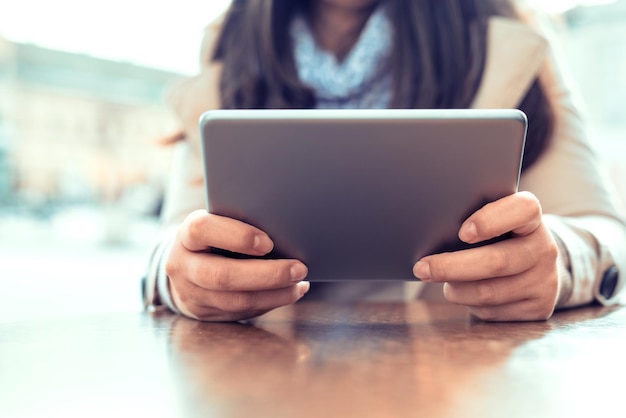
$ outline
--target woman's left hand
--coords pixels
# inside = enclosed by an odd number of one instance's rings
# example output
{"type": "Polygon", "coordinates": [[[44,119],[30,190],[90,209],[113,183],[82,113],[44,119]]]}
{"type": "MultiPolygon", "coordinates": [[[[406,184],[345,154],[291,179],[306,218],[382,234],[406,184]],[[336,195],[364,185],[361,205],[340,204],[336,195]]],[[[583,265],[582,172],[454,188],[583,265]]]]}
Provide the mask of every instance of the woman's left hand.
{"type": "Polygon", "coordinates": [[[475,316],[488,321],[521,321],[546,320],[553,314],[558,296],[559,284],[557,261],[558,248],[554,239],[542,219],[542,210],[538,200],[532,193],[520,192],[486,205],[468,218],[459,230],[459,238],[466,243],[473,244],[489,240],[511,231],[514,235],[509,239],[480,247],[449,253],[445,253],[424,257],[413,268],[414,275],[425,282],[444,283],[444,295],[450,302],[467,306],[475,316]]]}

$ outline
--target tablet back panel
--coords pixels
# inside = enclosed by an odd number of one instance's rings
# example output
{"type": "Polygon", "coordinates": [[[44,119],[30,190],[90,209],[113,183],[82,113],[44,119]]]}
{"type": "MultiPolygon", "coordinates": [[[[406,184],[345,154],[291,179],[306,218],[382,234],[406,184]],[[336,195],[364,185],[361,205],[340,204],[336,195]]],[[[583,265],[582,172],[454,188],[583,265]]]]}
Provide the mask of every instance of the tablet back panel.
{"type": "Polygon", "coordinates": [[[459,226],[471,213],[486,203],[513,193],[517,190],[527,123],[524,113],[513,110],[382,110],[322,111],[318,110],[252,111],[219,111],[206,112],[200,121],[208,208],[211,213],[236,218],[266,231],[276,244],[269,258],[300,258],[309,268],[309,281],[352,280],[415,280],[412,271],[413,264],[425,255],[464,247],[457,237],[459,226]]]}

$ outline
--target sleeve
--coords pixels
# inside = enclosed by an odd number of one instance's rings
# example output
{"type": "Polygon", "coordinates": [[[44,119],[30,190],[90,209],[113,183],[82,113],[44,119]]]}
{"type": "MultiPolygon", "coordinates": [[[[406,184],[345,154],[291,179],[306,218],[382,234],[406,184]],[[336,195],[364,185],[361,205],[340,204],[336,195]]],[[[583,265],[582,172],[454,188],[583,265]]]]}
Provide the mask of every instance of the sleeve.
{"type": "Polygon", "coordinates": [[[170,230],[164,236],[154,247],[142,285],[143,287],[142,291],[144,300],[144,309],[151,311],[158,311],[168,309],[178,314],[179,312],[172,300],[169,288],[169,280],[167,276],[165,267],[167,259],[174,237],[174,231],[170,230]]]}
{"type": "Polygon", "coordinates": [[[204,186],[201,161],[193,146],[187,140],[176,143],[172,158],[171,171],[165,193],[165,200],[161,215],[161,220],[164,232],[161,238],[154,248],[148,267],[143,291],[145,308],[151,310],[159,310],[164,307],[168,308],[174,312],[178,312],[172,300],[169,289],[169,281],[165,268],[166,261],[178,227],[189,213],[206,207],[204,186]]]}
{"type": "Polygon", "coordinates": [[[218,89],[221,67],[220,63],[210,63],[210,57],[219,33],[219,24],[223,17],[216,22],[208,26],[203,43],[201,53],[201,70],[199,74],[184,80],[174,87],[170,95],[170,101],[178,117],[182,129],[173,137],[185,139],[175,143],[167,185],[165,189],[165,199],[161,215],[161,221],[164,233],[162,237],[155,246],[149,261],[147,271],[142,284],[142,291],[145,309],[150,310],[168,309],[174,312],[178,311],[171,297],[165,266],[177,228],[189,213],[206,207],[206,202],[203,179],[198,122],[202,113],[208,110],[219,108],[219,98],[218,89]]]}
{"type": "Polygon", "coordinates": [[[626,271],[626,225],[620,213],[612,187],[592,142],[586,132],[579,102],[559,51],[555,36],[548,32],[543,32],[551,46],[548,57],[541,70],[539,77],[554,111],[555,123],[553,134],[548,147],[537,163],[526,171],[521,180],[520,189],[533,192],[541,202],[546,223],[556,240],[560,250],[559,262],[560,276],[562,284],[557,307],[561,308],[585,305],[595,301],[608,306],[619,301],[626,271]]]}

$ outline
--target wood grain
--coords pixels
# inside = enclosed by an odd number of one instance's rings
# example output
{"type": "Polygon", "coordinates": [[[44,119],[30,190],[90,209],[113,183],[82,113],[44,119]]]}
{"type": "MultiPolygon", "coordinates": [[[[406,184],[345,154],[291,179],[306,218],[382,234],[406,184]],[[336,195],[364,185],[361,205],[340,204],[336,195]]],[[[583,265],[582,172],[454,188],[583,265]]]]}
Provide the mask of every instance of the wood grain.
{"type": "Polygon", "coordinates": [[[423,303],[370,303],[347,305],[306,302],[272,312],[251,323],[207,324],[171,315],[126,314],[0,325],[0,417],[46,416],[106,416],[121,415],[188,417],[416,417],[565,417],[605,413],[609,416],[624,416],[623,391],[619,383],[626,370],[626,308],[591,307],[559,313],[547,322],[519,323],[485,323],[470,317],[464,309],[447,304],[423,303]]]}

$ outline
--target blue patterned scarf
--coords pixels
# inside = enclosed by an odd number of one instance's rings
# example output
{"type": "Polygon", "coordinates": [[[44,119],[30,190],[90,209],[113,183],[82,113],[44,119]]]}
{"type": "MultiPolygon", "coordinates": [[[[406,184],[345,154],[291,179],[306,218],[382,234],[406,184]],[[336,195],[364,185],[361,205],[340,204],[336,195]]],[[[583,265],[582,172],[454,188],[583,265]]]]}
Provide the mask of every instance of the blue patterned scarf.
{"type": "Polygon", "coordinates": [[[333,54],[319,48],[315,41],[308,24],[301,15],[293,20],[290,30],[293,42],[295,60],[298,74],[302,82],[314,90],[317,100],[317,107],[321,109],[337,108],[365,109],[388,108],[391,102],[392,88],[391,65],[390,61],[393,37],[391,24],[383,7],[379,7],[368,20],[356,44],[341,63],[333,54]]]}

